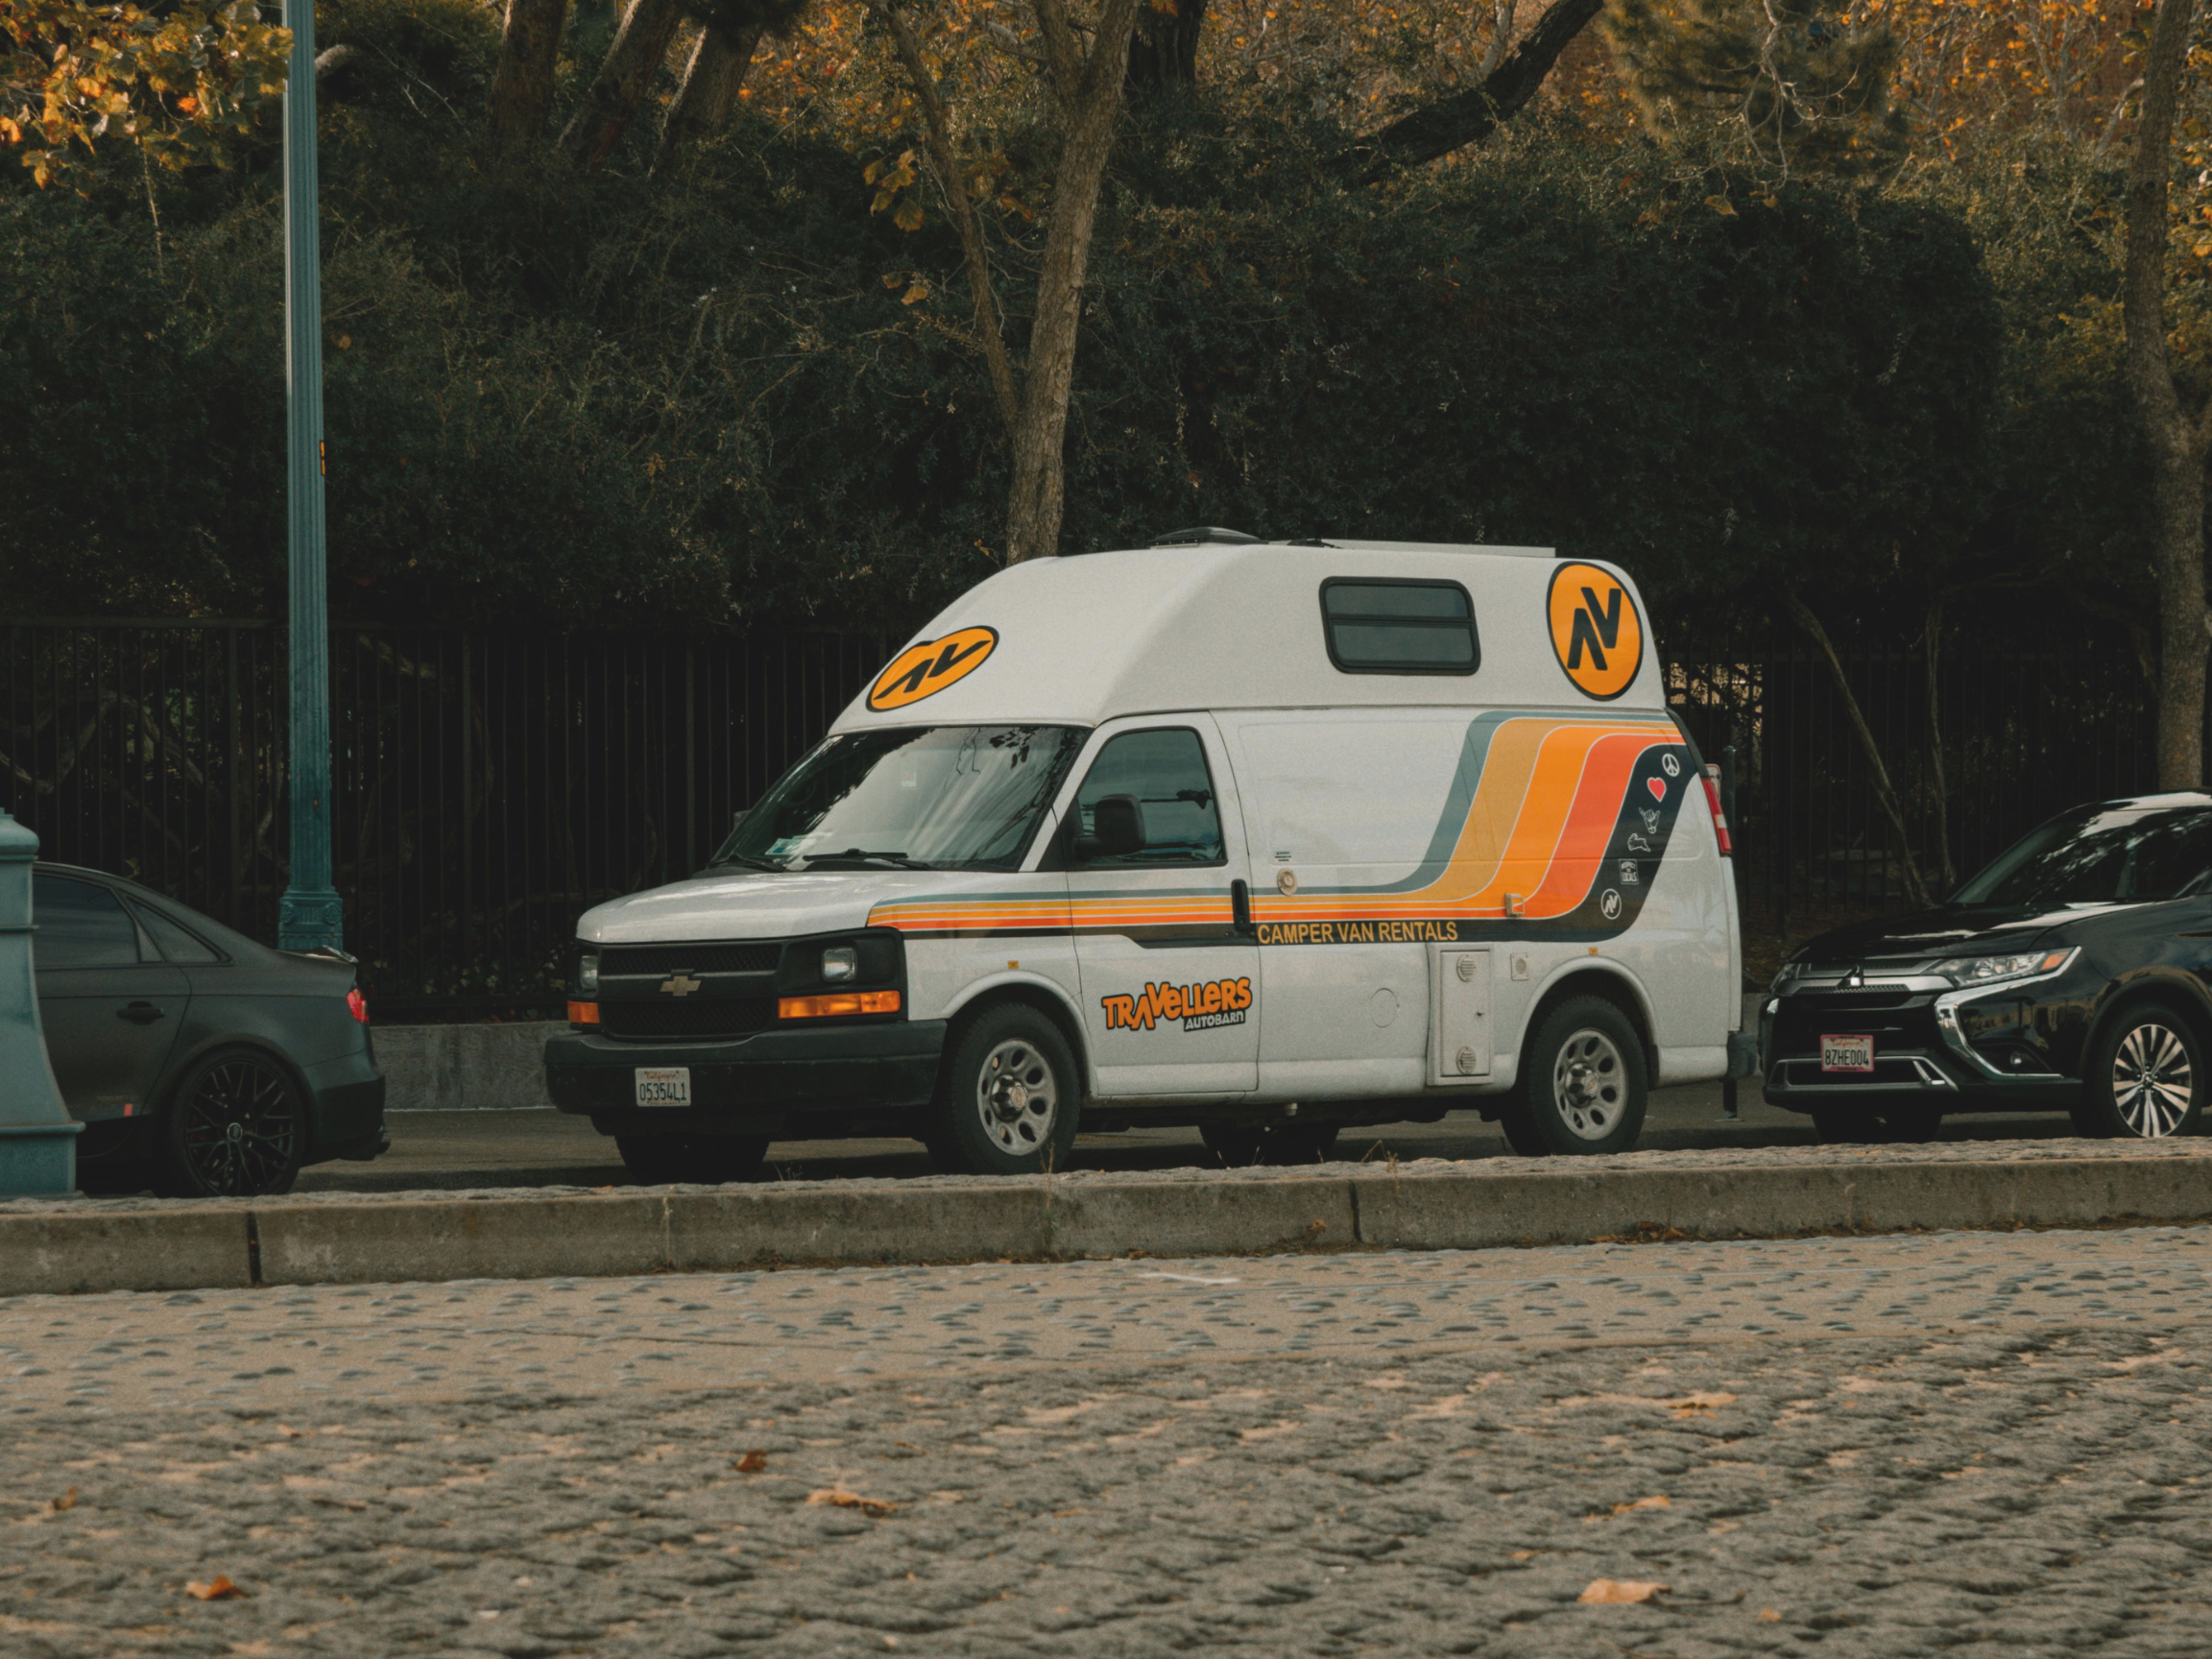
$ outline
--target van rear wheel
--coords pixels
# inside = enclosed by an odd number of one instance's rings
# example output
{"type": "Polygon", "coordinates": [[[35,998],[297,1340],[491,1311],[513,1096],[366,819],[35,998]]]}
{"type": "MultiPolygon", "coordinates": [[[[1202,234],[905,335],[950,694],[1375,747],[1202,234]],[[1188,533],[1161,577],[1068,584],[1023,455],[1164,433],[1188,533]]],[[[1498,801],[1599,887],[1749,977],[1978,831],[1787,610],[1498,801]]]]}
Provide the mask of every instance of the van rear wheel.
{"type": "Polygon", "coordinates": [[[1081,1080],[1069,1046],[1053,1020],[1024,1003],[1002,1003],[983,1011],[963,1027],[947,1052],[925,1142],[943,1168],[954,1173],[1022,1174],[1065,1167],[1073,1145],[1080,1108],[1081,1080]]]}
{"type": "Polygon", "coordinates": [[[1615,1004],[1599,997],[1576,997],[1565,1000],[1548,1014],[1524,1052],[1519,1087],[1503,1121],[1510,1143],[1524,1155],[1587,1155],[1626,1151],[1638,1138],[1646,1113],[1647,1083],[1644,1047],[1631,1023],[1615,1004]]]}

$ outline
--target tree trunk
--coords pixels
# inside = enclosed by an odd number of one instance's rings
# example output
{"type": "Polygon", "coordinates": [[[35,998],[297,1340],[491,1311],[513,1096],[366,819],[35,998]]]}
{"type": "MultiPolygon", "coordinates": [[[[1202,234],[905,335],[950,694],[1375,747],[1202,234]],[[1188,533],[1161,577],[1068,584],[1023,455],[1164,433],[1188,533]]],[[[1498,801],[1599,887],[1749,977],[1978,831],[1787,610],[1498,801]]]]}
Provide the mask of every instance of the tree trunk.
{"type": "Polygon", "coordinates": [[[1209,0],[1174,0],[1173,12],[1157,11],[1147,0],[1138,15],[1128,61],[1127,90],[1132,99],[1166,90],[1190,88],[1196,84],[1196,57],[1209,0]]]}
{"type": "Polygon", "coordinates": [[[1958,887],[1958,879],[1948,841],[1948,797],[1939,717],[1939,651],[1943,603],[1940,597],[1931,604],[1924,632],[1926,681],[1926,733],[1935,832],[1940,877],[1946,896],[1958,887]]]}
{"type": "Polygon", "coordinates": [[[1481,139],[1529,103],[1565,49],[1600,12],[1603,0],[1555,0],[1499,66],[1477,86],[1458,92],[1401,118],[1354,147],[1346,156],[1349,173],[1370,183],[1394,169],[1425,163],[1481,139]]]}
{"type": "Polygon", "coordinates": [[[2207,629],[2203,562],[2203,473],[2207,434],[2204,417],[2193,421],[2182,410],[2170,370],[2164,313],[2171,132],[2190,42],[2195,0],[2159,0],[2143,79],[2143,99],[2128,189],[2128,240],[2123,288],[2128,373],[2133,398],[2152,451],[2154,529],[2152,556],[2158,600],[2162,663],[2157,745],[2160,786],[2170,790],[2198,788],[2202,779],[2207,629]]]}
{"type": "Polygon", "coordinates": [[[558,50],[566,12],[566,0],[509,0],[500,48],[489,93],[491,142],[495,154],[511,156],[525,153],[541,137],[551,107],[558,50]]]}
{"type": "Polygon", "coordinates": [[[1916,907],[1927,908],[1931,902],[1914,855],[1903,810],[1878,746],[1835,649],[1818,619],[1795,593],[1785,593],[1785,604],[1791,617],[1811,638],[1822,656],[1870,769],[1879,803],[1897,832],[1902,874],[1909,901],[1916,907]]]}
{"type": "Polygon", "coordinates": [[[675,0],[632,0],[605,59],[560,142],[575,165],[588,173],[600,170],[636,116],[651,86],[653,78],[665,60],[682,15],[675,0]]]}
{"type": "Polygon", "coordinates": [[[708,141],[725,131],[737,107],[750,65],[764,29],[757,23],[727,32],[710,23],[702,31],[665,120],[652,171],[658,174],[670,164],[685,146],[708,141]]]}
{"type": "MultiPolygon", "coordinates": [[[[1014,448],[1005,563],[1057,554],[1064,501],[1064,442],[1089,252],[1102,177],[1114,144],[1126,77],[1129,43],[1139,0],[1105,0],[1082,80],[1070,110],[1053,189],[1014,448]]],[[[1061,0],[1036,0],[1040,12],[1058,9],[1061,0]]]]}

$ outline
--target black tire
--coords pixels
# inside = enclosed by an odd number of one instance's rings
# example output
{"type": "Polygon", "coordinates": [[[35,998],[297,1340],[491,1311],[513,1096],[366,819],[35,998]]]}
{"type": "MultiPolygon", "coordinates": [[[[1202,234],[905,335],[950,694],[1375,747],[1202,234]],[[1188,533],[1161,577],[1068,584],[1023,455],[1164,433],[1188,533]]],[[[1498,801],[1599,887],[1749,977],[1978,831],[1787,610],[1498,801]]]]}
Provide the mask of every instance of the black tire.
{"type": "Polygon", "coordinates": [[[1611,1000],[1584,996],[1564,1000],[1547,1015],[1524,1049],[1520,1080],[1502,1120],[1510,1143],[1524,1155],[1589,1155],[1625,1151],[1633,1145],[1646,1116],[1648,1075],[1643,1045],[1627,1018],[1611,1000]]]}
{"type": "Polygon", "coordinates": [[[958,1027],[948,1048],[925,1140],[942,1167],[952,1173],[1023,1174],[1066,1167],[1074,1142],[1081,1104],[1081,1078],[1070,1047],[1053,1020],[1023,1003],[999,1003],[983,1010],[958,1027]]]}
{"type": "Polygon", "coordinates": [[[303,1160],[307,1125],[303,1095],[288,1071],[271,1056],[254,1048],[219,1048],[192,1064],[180,1077],[157,1121],[151,1171],[153,1190],[165,1196],[190,1197],[276,1195],[291,1190],[303,1160]]]}
{"type": "Polygon", "coordinates": [[[614,1137],[617,1150],[633,1177],[641,1185],[713,1184],[752,1181],[759,1176],[770,1142],[767,1138],[679,1135],[623,1135],[614,1137]]]}
{"type": "Polygon", "coordinates": [[[2125,1009],[2108,1026],[2091,1051],[2084,1073],[2082,1101],[2088,1120],[2101,1135],[2135,1139],[2163,1139],[2196,1133],[2203,1115],[2207,1085],[2205,1047],[2189,1019],[2170,1003],[2145,1002],[2125,1009]]]}
{"type": "Polygon", "coordinates": [[[1200,1134],[1208,1146],[1226,1167],[1244,1167],[1258,1165],[1293,1166],[1326,1162],[1334,1150],[1341,1125],[1284,1123],[1262,1126],[1214,1122],[1200,1125],[1200,1134]]]}

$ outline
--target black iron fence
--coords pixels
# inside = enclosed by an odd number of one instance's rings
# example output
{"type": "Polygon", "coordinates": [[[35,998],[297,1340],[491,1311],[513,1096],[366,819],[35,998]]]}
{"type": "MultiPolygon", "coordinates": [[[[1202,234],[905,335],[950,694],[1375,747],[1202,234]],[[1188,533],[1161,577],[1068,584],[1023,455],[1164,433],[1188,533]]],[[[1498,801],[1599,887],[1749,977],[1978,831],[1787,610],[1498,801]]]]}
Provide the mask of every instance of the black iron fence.
{"type": "MultiPolygon", "coordinates": [[[[331,633],[335,880],[345,902],[347,943],[392,1011],[538,1006],[555,998],[575,917],[590,904],[696,870],[741,809],[813,741],[898,642],[886,637],[656,637],[343,625],[331,633]]],[[[2079,649],[1943,654],[1932,682],[1921,650],[1844,652],[1844,674],[1889,776],[1904,833],[1884,807],[1867,756],[1825,661],[1803,645],[1683,653],[1668,663],[1671,692],[1710,759],[1734,750],[1740,879],[1748,912],[1762,926],[1903,902],[1908,845],[1930,890],[1943,887],[1945,863],[1963,875],[2058,807],[2150,786],[2153,711],[2140,671],[2124,654],[2079,649]]],[[[282,628],[253,621],[22,621],[0,622],[0,803],[39,833],[44,855],[128,875],[256,937],[271,938],[285,876],[285,653],[282,628]]]]}
{"type": "MultiPolygon", "coordinates": [[[[346,942],[387,1004],[496,1007],[545,1001],[558,987],[576,916],[593,903],[697,870],[741,808],[805,750],[889,653],[884,637],[819,636],[746,641],[337,625],[331,635],[333,879],[344,901],[346,942]]],[[[0,633],[0,802],[40,835],[42,855],[128,875],[255,937],[272,938],[286,869],[284,630],[266,622],[8,622],[0,633]]]]}

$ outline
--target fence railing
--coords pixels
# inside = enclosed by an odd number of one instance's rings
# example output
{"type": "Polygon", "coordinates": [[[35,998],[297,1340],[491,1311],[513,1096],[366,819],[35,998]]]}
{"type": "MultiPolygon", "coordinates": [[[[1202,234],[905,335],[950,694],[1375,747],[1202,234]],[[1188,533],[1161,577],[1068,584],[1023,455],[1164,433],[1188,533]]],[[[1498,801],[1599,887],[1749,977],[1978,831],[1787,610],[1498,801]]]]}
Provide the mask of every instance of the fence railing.
{"type": "MultiPolygon", "coordinates": [[[[693,639],[334,624],[331,638],[335,879],[345,903],[347,940],[377,995],[397,1008],[541,1005],[555,997],[576,916],[593,903],[696,870],[741,809],[814,741],[897,643],[888,637],[829,636],[693,639]]],[[[1919,650],[1845,652],[1844,668],[1893,785],[1907,832],[1892,825],[1830,670],[1808,647],[1710,648],[1669,661],[1670,693],[1711,760],[1735,751],[1739,881],[1748,913],[1765,926],[1902,903],[1908,843],[1931,890],[1942,889],[1945,859],[1963,876],[2053,810],[2151,785],[2153,712],[2138,668],[2117,652],[1959,650],[1941,657],[1933,685],[1919,650]]],[[[252,936],[271,939],[286,872],[284,631],[262,621],[0,621],[0,802],[39,833],[44,856],[129,875],[252,936]]]]}

